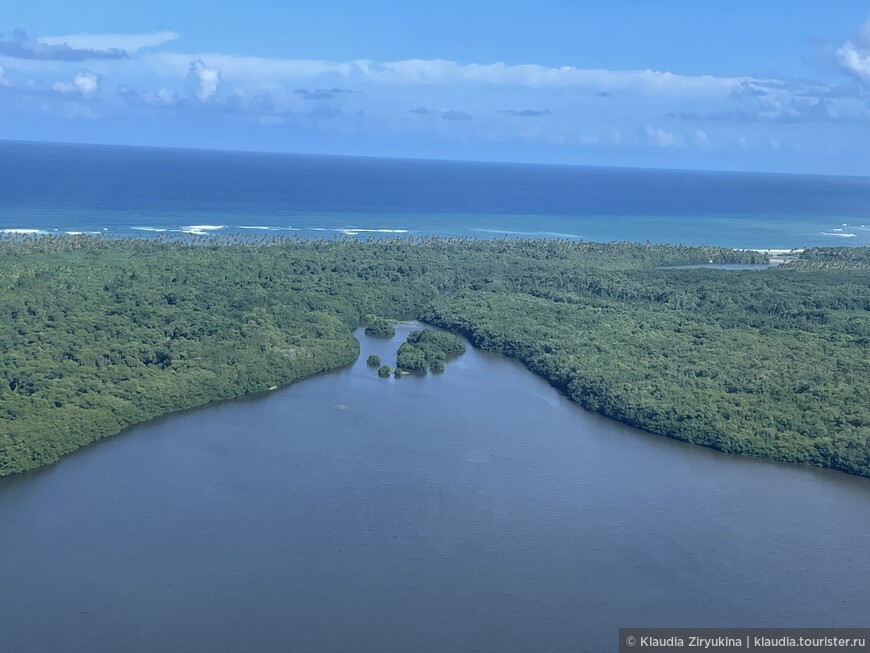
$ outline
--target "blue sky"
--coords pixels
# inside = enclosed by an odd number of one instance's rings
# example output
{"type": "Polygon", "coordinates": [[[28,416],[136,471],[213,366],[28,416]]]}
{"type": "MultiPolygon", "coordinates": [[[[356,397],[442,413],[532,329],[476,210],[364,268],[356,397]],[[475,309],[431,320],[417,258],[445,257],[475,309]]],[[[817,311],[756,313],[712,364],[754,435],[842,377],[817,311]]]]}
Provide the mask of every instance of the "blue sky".
{"type": "Polygon", "coordinates": [[[802,0],[612,0],[605,2],[542,0],[532,3],[442,0],[438,3],[368,2],[277,3],[254,0],[223,6],[215,2],[151,0],[147,3],[66,2],[30,0],[5,8],[0,26],[0,139],[62,141],[413,157],[684,168],[784,171],[870,175],[870,0],[838,0],[834,3],[802,0]]]}

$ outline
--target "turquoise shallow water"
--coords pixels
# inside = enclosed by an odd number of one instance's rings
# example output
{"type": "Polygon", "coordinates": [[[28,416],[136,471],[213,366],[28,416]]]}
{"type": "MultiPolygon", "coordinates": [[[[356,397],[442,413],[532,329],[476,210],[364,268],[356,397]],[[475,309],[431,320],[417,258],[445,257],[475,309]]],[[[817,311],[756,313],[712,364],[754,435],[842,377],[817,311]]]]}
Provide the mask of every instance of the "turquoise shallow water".
{"type": "Polygon", "coordinates": [[[18,143],[0,143],[0,229],[10,233],[39,232],[88,232],[106,235],[145,237],[220,234],[367,238],[434,235],[486,238],[539,237],[598,241],[621,240],[768,248],[870,244],[870,178],[699,172],[402,160],[18,143]]]}

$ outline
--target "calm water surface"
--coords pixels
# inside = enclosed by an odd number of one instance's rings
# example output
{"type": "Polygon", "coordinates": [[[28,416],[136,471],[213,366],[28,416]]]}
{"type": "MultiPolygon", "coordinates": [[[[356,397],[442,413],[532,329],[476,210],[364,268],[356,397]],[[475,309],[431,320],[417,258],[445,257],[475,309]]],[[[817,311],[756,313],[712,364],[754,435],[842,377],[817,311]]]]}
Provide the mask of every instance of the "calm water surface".
{"type": "Polygon", "coordinates": [[[741,459],[651,436],[586,413],[513,361],[473,350],[448,365],[445,375],[382,380],[363,361],[372,352],[391,363],[405,327],[393,342],[363,339],[362,356],[355,365],[255,399],[224,403],[158,420],[69,457],[52,468],[0,482],[0,620],[4,651],[204,651],[505,652],[614,650],[619,626],[867,626],[870,593],[870,481],[841,474],[741,459]]]}

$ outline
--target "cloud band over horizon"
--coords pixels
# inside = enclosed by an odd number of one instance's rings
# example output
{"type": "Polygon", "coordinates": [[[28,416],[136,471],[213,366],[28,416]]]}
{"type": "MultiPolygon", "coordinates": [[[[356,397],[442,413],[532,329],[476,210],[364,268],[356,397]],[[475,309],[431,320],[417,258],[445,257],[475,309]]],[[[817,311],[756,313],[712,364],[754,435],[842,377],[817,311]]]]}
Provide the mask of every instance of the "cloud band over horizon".
{"type": "Polygon", "coordinates": [[[465,152],[475,142],[480,149],[508,148],[569,153],[591,148],[657,152],[679,150],[703,153],[809,152],[816,148],[854,147],[855,130],[866,134],[870,128],[870,19],[836,49],[835,66],[842,74],[842,81],[676,73],[649,69],[621,70],[533,64],[468,63],[439,59],[410,59],[393,61],[293,59],[161,49],[181,37],[170,31],[136,34],[81,34],[33,39],[21,29],[0,38],[0,101],[11,110],[34,111],[48,121],[103,121],[126,124],[146,120],[151,130],[166,139],[183,129],[188,138],[194,124],[217,126],[223,120],[234,129],[305,132],[308,144],[327,134],[368,142],[401,140],[423,148],[448,143],[465,152]],[[796,129],[801,124],[814,124],[813,133],[796,129]]]}

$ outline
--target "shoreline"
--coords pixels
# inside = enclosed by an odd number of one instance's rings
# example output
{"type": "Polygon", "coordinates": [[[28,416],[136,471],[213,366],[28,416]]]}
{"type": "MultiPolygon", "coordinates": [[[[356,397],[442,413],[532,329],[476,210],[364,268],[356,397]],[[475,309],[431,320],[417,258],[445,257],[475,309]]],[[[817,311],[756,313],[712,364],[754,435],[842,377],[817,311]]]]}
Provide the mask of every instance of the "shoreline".
{"type": "MultiPolygon", "coordinates": [[[[145,241],[203,243],[214,237],[245,243],[257,242],[261,239],[340,240],[348,239],[363,243],[372,240],[412,239],[417,240],[435,239],[500,240],[538,240],[567,241],[579,244],[606,244],[626,242],[639,245],[646,244],[698,248],[713,247],[742,252],[755,252],[771,256],[788,258],[797,256],[808,249],[821,248],[866,248],[869,243],[852,238],[841,238],[836,244],[830,241],[820,242],[814,237],[807,237],[811,244],[795,247],[747,247],[743,245],[715,244],[702,237],[690,237],[688,243],[682,238],[666,238],[670,232],[666,229],[656,235],[638,235],[628,238],[620,233],[587,237],[582,235],[548,231],[526,232],[468,227],[457,232],[427,225],[406,225],[401,228],[368,228],[345,226],[331,223],[321,226],[305,225],[303,221],[296,219],[292,227],[287,224],[246,225],[214,224],[186,224],[205,217],[193,216],[189,221],[148,226],[120,224],[95,229],[93,224],[54,226],[38,226],[14,224],[7,219],[0,218],[0,240],[14,241],[23,239],[45,237],[90,238],[106,240],[140,239],[145,241]]],[[[409,218],[426,217],[410,215],[409,218]]]]}
{"type": "Polygon", "coordinates": [[[755,248],[741,248],[736,251],[752,251],[767,254],[771,264],[783,264],[797,259],[807,248],[769,248],[765,249],[755,248]]]}
{"type": "MultiPolygon", "coordinates": [[[[823,358],[819,347],[802,336],[808,328],[825,337],[852,328],[837,314],[839,303],[790,320],[790,312],[773,314],[746,303],[760,289],[787,306],[797,288],[825,299],[828,287],[819,275],[722,275],[712,304],[702,296],[709,275],[669,275],[665,280],[644,277],[659,262],[705,260],[726,250],[631,244],[551,244],[539,241],[441,243],[428,249],[398,244],[388,251],[368,244],[289,243],[283,248],[156,246],[138,238],[106,243],[91,239],[58,248],[55,240],[29,239],[0,247],[20,256],[36,284],[8,282],[10,316],[4,341],[12,352],[22,337],[38,342],[45,355],[36,363],[13,355],[4,369],[13,370],[3,400],[8,436],[0,444],[0,476],[52,463],[77,448],[162,415],[281,386],[357,359],[360,347],[352,332],[365,313],[416,319],[465,336],[477,348],[514,357],[587,409],[628,425],[721,450],[819,466],[870,477],[870,460],[849,448],[866,416],[866,368],[851,340],[839,338],[823,358]],[[828,379],[830,388],[852,377],[857,410],[832,390],[805,398],[780,380],[761,385],[734,357],[720,333],[739,335],[750,353],[769,357],[773,373],[787,368],[800,373],[794,383],[828,379]],[[844,414],[858,416],[839,431],[831,427],[825,396],[844,414]],[[763,437],[767,419],[781,418],[788,435],[763,437]],[[817,449],[813,437],[828,430],[838,449],[817,449]],[[115,315],[113,330],[90,330],[88,325],[101,323],[115,315]],[[352,265],[337,268],[333,261],[349,252],[352,265]],[[807,401],[817,428],[806,431],[807,401]],[[769,391],[780,392],[782,402],[765,401],[769,391]],[[636,320],[646,320],[651,330],[632,328],[636,320]],[[56,321],[65,328],[46,329],[45,323],[56,321]],[[707,351],[706,362],[689,359],[707,351]],[[732,329],[710,331],[710,324],[732,329]],[[306,356],[291,355],[301,346],[306,356]],[[633,356],[619,354],[632,346],[633,356]]],[[[863,305],[866,288],[859,278],[838,288],[844,299],[863,305]]],[[[763,250],[731,250],[730,260],[761,259],[761,253],[796,254],[796,249],[770,248],[763,250]]]]}
{"type": "MultiPolygon", "coordinates": [[[[438,327],[461,336],[469,342],[473,348],[514,360],[524,367],[528,372],[543,379],[558,392],[569,400],[588,412],[639,431],[694,446],[701,447],[739,458],[769,461],[782,464],[826,470],[865,479],[870,479],[870,472],[852,470],[807,459],[798,458],[750,448],[737,450],[718,440],[696,440],[686,433],[658,429],[650,422],[630,416],[630,411],[634,408],[629,404],[621,405],[615,404],[606,408],[598,407],[572,392],[569,385],[557,376],[549,373],[521,354],[512,354],[500,349],[482,346],[478,335],[475,331],[439,324],[435,322],[438,327]]],[[[607,388],[602,392],[587,394],[586,399],[598,400],[607,398],[607,388]]],[[[584,381],[584,377],[576,377],[573,381],[584,381]]]]}

